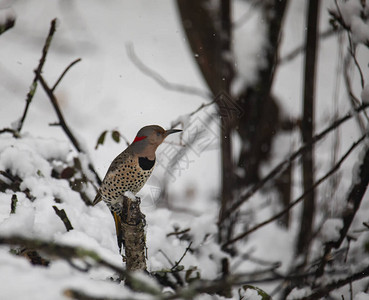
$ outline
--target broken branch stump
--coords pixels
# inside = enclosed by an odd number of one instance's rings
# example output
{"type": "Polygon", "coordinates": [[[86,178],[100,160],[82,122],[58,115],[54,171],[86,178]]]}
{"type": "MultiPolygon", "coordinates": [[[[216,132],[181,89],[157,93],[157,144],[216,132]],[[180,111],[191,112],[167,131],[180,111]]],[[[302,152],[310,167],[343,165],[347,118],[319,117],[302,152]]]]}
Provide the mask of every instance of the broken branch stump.
{"type": "Polygon", "coordinates": [[[121,218],[122,231],[123,245],[125,250],[126,264],[126,269],[129,271],[142,270],[146,270],[146,256],[145,254],[146,250],[145,233],[144,228],[146,224],[145,215],[141,213],[140,208],[141,199],[137,196],[135,199],[124,196],[123,199],[122,220],[121,218]]]}

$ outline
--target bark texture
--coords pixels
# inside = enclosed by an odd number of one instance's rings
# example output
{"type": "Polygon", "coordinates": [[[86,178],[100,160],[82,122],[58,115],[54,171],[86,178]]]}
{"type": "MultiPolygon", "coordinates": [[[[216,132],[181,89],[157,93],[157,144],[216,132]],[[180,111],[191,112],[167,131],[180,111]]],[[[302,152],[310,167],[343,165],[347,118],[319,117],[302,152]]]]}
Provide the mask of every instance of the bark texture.
{"type": "Polygon", "coordinates": [[[123,243],[125,251],[126,263],[126,269],[129,271],[142,270],[146,270],[146,257],[145,252],[146,248],[145,237],[145,232],[144,228],[146,224],[145,215],[141,213],[140,208],[140,198],[136,197],[136,199],[134,200],[124,196],[122,218],[122,229],[123,243]]]}

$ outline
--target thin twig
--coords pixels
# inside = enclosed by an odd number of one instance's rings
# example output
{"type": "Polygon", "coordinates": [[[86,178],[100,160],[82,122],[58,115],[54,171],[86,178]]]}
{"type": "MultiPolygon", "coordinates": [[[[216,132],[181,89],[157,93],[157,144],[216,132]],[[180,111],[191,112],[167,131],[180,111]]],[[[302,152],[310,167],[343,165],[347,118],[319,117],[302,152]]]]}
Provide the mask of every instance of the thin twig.
{"type": "Polygon", "coordinates": [[[119,136],[124,140],[127,146],[131,145],[130,144],[129,140],[124,136],[126,135],[124,135],[119,132],[119,136]]]}
{"type": "Polygon", "coordinates": [[[73,226],[72,226],[70,221],[67,216],[64,209],[59,210],[57,206],[54,205],[53,208],[55,212],[62,221],[63,222],[65,226],[67,231],[73,230],[73,226]]]}
{"type": "MultiPolygon", "coordinates": [[[[62,128],[78,152],[82,153],[84,152],[79,143],[69,128],[66,122],[60,109],[56,98],[52,91],[46,82],[41,74],[35,73],[37,74],[37,78],[44,90],[48,96],[52,104],[57,115],[59,120],[59,124],[62,128]]],[[[89,170],[93,172],[98,183],[100,186],[102,181],[91,163],[88,164],[89,170]]]]}
{"type": "Polygon", "coordinates": [[[365,85],[365,82],[362,70],[357,59],[356,54],[356,48],[350,41],[350,45],[349,52],[351,55],[355,65],[359,73],[361,85],[362,90],[363,89],[365,85]]]}
{"type": "MultiPolygon", "coordinates": [[[[344,60],[344,65],[343,74],[346,90],[348,95],[348,99],[350,100],[351,107],[354,108],[360,105],[360,101],[355,95],[352,89],[351,79],[350,76],[349,72],[350,68],[350,57],[351,56],[347,55],[344,60]]],[[[360,115],[356,115],[355,118],[358,124],[361,133],[365,133],[365,126],[362,119],[360,115]]]]}
{"type": "Polygon", "coordinates": [[[179,260],[180,261],[176,261],[176,262],[171,269],[172,271],[177,268],[187,253],[189,251],[192,244],[192,241],[191,241],[185,250],[182,256],[179,260]]]}
{"type": "Polygon", "coordinates": [[[16,19],[12,16],[7,16],[5,20],[6,21],[1,22],[0,25],[0,35],[2,34],[8,30],[14,27],[16,19]]]}
{"type": "Polygon", "coordinates": [[[94,296],[90,294],[86,294],[84,291],[71,288],[72,289],[68,289],[64,290],[63,294],[68,298],[78,300],[129,300],[133,300],[136,298],[129,298],[123,297],[119,298],[113,297],[106,297],[105,295],[101,297],[97,296],[94,296]]]}
{"type": "Polygon", "coordinates": [[[19,136],[19,132],[16,130],[9,128],[4,128],[0,130],[0,134],[5,133],[12,133],[14,137],[18,137],[19,136]]]}
{"type": "Polygon", "coordinates": [[[225,243],[222,247],[224,248],[242,239],[249,234],[274,221],[277,220],[302,200],[304,199],[304,197],[312,191],[323,182],[339,169],[341,165],[344,161],[350,154],[367,136],[366,133],[356,141],[352,145],[341,158],[334,167],[330,169],[327,173],[314,183],[309,189],[305,191],[302,195],[292,202],[284,209],[270,218],[256,225],[250,229],[242,233],[230,240],[225,243]]]}
{"type": "Polygon", "coordinates": [[[190,231],[190,228],[186,228],[186,229],[179,231],[175,231],[167,234],[166,236],[168,237],[174,235],[178,236],[179,235],[184,234],[190,231]]]}
{"type": "Polygon", "coordinates": [[[133,284],[129,287],[135,291],[152,295],[157,296],[161,295],[160,291],[148,283],[143,279],[138,278],[140,277],[132,276],[132,272],[127,272],[126,270],[107,261],[101,257],[94,251],[79,247],[58,244],[51,242],[35,239],[31,239],[18,236],[10,236],[8,237],[0,236],[0,245],[16,245],[31,249],[37,250],[52,257],[62,259],[68,262],[74,259],[79,259],[86,263],[86,265],[91,266],[90,261],[95,262],[95,267],[105,267],[117,273],[120,277],[130,281],[133,284]]]}
{"type": "Polygon", "coordinates": [[[38,66],[36,70],[35,71],[35,76],[31,84],[30,89],[26,97],[26,105],[22,116],[18,124],[17,131],[18,132],[20,132],[23,126],[29,107],[30,104],[35,93],[37,88],[37,84],[38,76],[41,74],[46,58],[51,42],[53,36],[56,30],[56,19],[51,20],[51,26],[42,51],[42,55],[38,66]]]}
{"type": "Polygon", "coordinates": [[[338,249],[346,238],[350,240],[348,236],[348,231],[350,228],[353,220],[360,207],[363,198],[368,186],[369,180],[369,174],[368,170],[369,162],[369,149],[366,149],[366,152],[360,165],[358,173],[354,178],[352,186],[348,195],[347,202],[347,207],[348,207],[347,211],[342,217],[343,222],[343,226],[340,230],[340,235],[338,239],[334,241],[331,241],[325,244],[324,253],[319,264],[319,266],[316,271],[317,277],[319,277],[323,275],[326,264],[328,262],[327,258],[329,257],[332,250],[334,248],[338,249]]]}
{"type": "Polygon", "coordinates": [[[222,219],[219,220],[219,222],[223,222],[231,213],[237,209],[247,200],[255,193],[259,190],[268,182],[277,175],[284,171],[294,160],[306,151],[311,144],[315,144],[333,130],[354,116],[358,113],[364,110],[369,107],[369,103],[365,103],[360,106],[352,111],[346,113],[346,115],[335,121],[330,125],[318,134],[314,136],[310,142],[301,146],[298,150],[293,153],[285,160],[280,163],[274,168],[262,179],[252,187],[252,188],[242,195],[241,195],[239,200],[234,203],[228,211],[224,214],[222,219]]]}
{"type": "Polygon", "coordinates": [[[63,115],[60,109],[56,98],[53,93],[52,88],[51,90],[41,74],[37,73],[36,74],[38,80],[41,84],[44,90],[48,96],[51,102],[58,117],[60,126],[62,127],[64,131],[67,135],[78,152],[83,152],[81,147],[80,147],[79,143],[70,130],[66,123],[63,115]]]}
{"type": "Polygon", "coordinates": [[[66,245],[62,245],[46,241],[35,239],[31,239],[18,236],[12,236],[8,237],[0,236],[0,245],[15,245],[40,251],[48,255],[60,258],[65,260],[69,260],[75,258],[83,259],[86,258],[91,259],[97,263],[98,265],[106,267],[119,274],[123,275],[123,276],[127,274],[126,270],[120,267],[114,265],[100,257],[96,252],[79,247],[75,247],[66,245]]]}
{"type": "MultiPolygon", "coordinates": [[[[335,5],[337,9],[338,15],[338,20],[346,31],[349,44],[348,52],[353,60],[356,67],[358,71],[360,77],[361,87],[364,88],[365,84],[365,82],[362,70],[358,61],[356,57],[356,45],[353,43],[351,35],[351,28],[349,28],[345,22],[343,17],[339,6],[337,0],[335,0],[335,5]]],[[[355,101],[358,105],[360,102],[354,94],[351,87],[351,82],[348,73],[349,67],[348,69],[349,61],[347,57],[345,60],[344,76],[350,99],[352,102],[353,107],[355,101]]],[[[360,118],[358,116],[358,122],[361,129],[363,128],[362,122],[360,118]]],[[[369,122],[369,116],[364,111],[364,116],[365,116],[368,122],[369,122]]],[[[363,129],[362,132],[363,134],[363,129]]]]}
{"type": "Polygon", "coordinates": [[[52,92],[54,92],[57,86],[69,70],[77,63],[81,61],[81,58],[79,58],[77,59],[70,63],[70,64],[63,72],[55,83],[53,87],[51,89],[52,92]]]}
{"type": "Polygon", "coordinates": [[[347,36],[349,43],[349,52],[354,61],[355,65],[357,68],[359,72],[361,83],[363,89],[365,84],[363,74],[360,66],[356,58],[355,49],[356,51],[354,44],[352,40],[351,33],[350,29],[344,21],[343,14],[342,16],[341,10],[338,4],[337,0],[335,0],[335,6],[336,6],[339,17],[339,22],[340,20],[343,27],[346,31],[347,32],[347,36]]]}
{"type": "Polygon", "coordinates": [[[211,94],[200,89],[192,87],[174,83],[168,82],[165,78],[155,71],[146,66],[138,57],[135,53],[134,48],[132,43],[126,43],[126,50],[129,58],[140,71],[157,82],[161,86],[168,90],[185,93],[187,94],[199,96],[208,100],[212,98],[211,94]]]}
{"type": "Polygon", "coordinates": [[[344,279],[339,280],[323,286],[321,289],[317,290],[308,296],[300,299],[304,300],[309,300],[320,299],[328,295],[331,291],[339,289],[339,288],[358,280],[365,278],[369,276],[369,266],[366,267],[360,271],[344,279]]]}
{"type": "Polygon", "coordinates": [[[170,265],[174,266],[174,264],[171,260],[163,250],[159,249],[158,252],[162,254],[167,260],[170,264],[170,265]]]}
{"type": "MultiPolygon", "coordinates": [[[[286,63],[294,59],[300,54],[304,52],[306,48],[306,44],[298,46],[296,48],[292,50],[287,54],[283,57],[279,59],[279,63],[282,64],[286,63]]],[[[326,38],[327,38],[340,31],[340,29],[338,30],[333,28],[329,28],[319,34],[319,38],[323,39],[326,38]]]]}
{"type": "MultiPolygon", "coordinates": [[[[216,100],[213,100],[213,101],[206,103],[202,103],[197,109],[193,111],[189,114],[188,113],[187,117],[191,117],[203,109],[216,103],[216,100]]],[[[171,125],[171,128],[173,128],[181,124],[181,122],[179,121],[175,122],[174,121],[171,125]]]]}

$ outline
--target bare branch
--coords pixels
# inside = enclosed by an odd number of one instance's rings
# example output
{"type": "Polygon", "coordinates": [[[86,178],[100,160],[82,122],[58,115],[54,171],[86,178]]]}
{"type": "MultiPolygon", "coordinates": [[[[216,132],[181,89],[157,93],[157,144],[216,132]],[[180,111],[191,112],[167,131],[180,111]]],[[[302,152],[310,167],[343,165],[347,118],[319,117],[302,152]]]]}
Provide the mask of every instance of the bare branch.
{"type": "Polygon", "coordinates": [[[15,245],[37,250],[51,256],[57,257],[65,260],[69,260],[75,258],[83,259],[86,258],[91,259],[97,263],[98,265],[106,267],[117,273],[123,275],[121,276],[127,275],[125,270],[122,268],[114,265],[100,257],[96,252],[79,247],[74,247],[66,245],[62,245],[46,241],[39,240],[35,239],[31,239],[18,236],[14,236],[6,237],[0,236],[0,245],[15,245]]]}
{"type": "Polygon", "coordinates": [[[176,236],[184,234],[190,231],[191,230],[190,228],[186,228],[186,229],[179,231],[175,231],[167,234],[166,236],[168,237],[174,235],[176,236]]]}
{"type": "Polygon", "coordinates": [[[350,154],[367,136],[366,133],[356,141],[352,145],[341,158],[332,169],[331,169],[322,177],[313,184],[309,189],[304,191],[302,195],[292,202],[284,209],[270,218],[262,222],[248,230],[242,233],[225,243],[222,247],[224,248],[242,239],[249,234],[274,221],[277,220],[287,212],[293,207],[304,199],[304,197],[312,191],[316,189],[319,185],[327,179],[338,170],[344,161],[350,154]]]}
{"type": "Polygon", "coordinates": [[[325,244],[324,254],[316,271],[317,277],[323,275],[325,266],[328,260],[327,259],[333,248],[338,249],[341,245],[344,240],[347,236],[348,231],[357,212],[359,208],[364,195],[367,189],[369,181],[369,147],[366,151],[365,155],[359,169],[359,174],[356,175],[353,180],[353,185],[350,190],[347,201],[347,208],[342,218],[343,220],[343,227],[340,231],[340,237],[335,241],[329,242],[325,244]]]}
{"type": "Polygon", "coordinates": [[[70,64],[63,72],[55,83],[53,87],[51,89],[52,92],[54,92],[57,86],[69,70],[76,64],[81,61],[81,58],[79,58],[77,59],[70,63],[70,64]]]}
{"type": "Polygon", "coordinates": [[[171,269],[172,271],[176,269],[179,265],[187,253],[189,251],[192,244],[192,241],[191,241],[185,250],[183,254],[179,260],[177,261],[176,262],[171,269]]]}
{"type": "MultiPolygon", "coordinates": [[[[193,111],[189,114],[188,113],[188,117],[191,117],[203,109],[216,103],[216,102],[214,99],[213,101],[206,103],[202,103],[197,109],[193,111]]],[[[181,124],[180,123],[178,120],[177,122],[175,122],[171,124],[171,128],[173,128],[181,124]]]]}
{"type": "Polygon", "coordinates": [[[234,203],[227,212],[223,215],[223,219],[219,219],[221,223],[233,212],[238,208],[246,201],[256,192],[264,186],[268,182],[277,175],[281,173],[286,167],[290,166],[293,161],[307,150],[310,145],[316,143],[326,136],[326,135],[345,122],[355,116],[360,112],[364,110],[369,107],[369,103],[366,103],[350,112],[346,113],[346,115],[335,121],[330,125],[318,134],[314,136],[310,142],[301,146],[298,150],[293,153],[285,160],[280,163],[274,168],[262,179],[257,183],[249,190],[245,194],[241,195],[239,200],[234,203]]]}
{"type": "Polygon", "coordinates": [[[55,212],[62,221],[63,222],[65,226],[67,231],[73,230],[73,226],[72,226],[70,221],[67,216],[64,209],[59,210],[57,206],[54,205],[53,208],[55,212]]]}
{"type": "Polygon", "coordinates": [[[35,93],[37,88],[37,84],[38,76],[41,74],[46,58],[51,42],[51,41],[56,30],[56,19],[51,20],[51,26],[42,51],[42,56],[40,60],[39,64],[36,70],[35,71],[35,76],[32,83],[31,84],[30,89],[27,95],[26,100],[26,105],[22,116],[18,124],[17,131],[20,132],[23,126],[28,110],[30,104],[35,93]]]}
{"type": "Polygon", "coordinates": [[[0,130],[0,134],[5,133],[12,133],[14,137],[19,137],[19,132],[13,129],[9,128],[4,128],[0,130]]]}
{"type": "Polygon", "coordinates": [[[146,75],[151,78],[164,88],[168,90],[199,96],[208,100],[212,98],[211,94],[200,89],[192,87],[174,83],[168,82],[165,78],[155,71],[146,66],[138,57],[135,53],[134,48],[132,43],[126,43],[126,50],[129,58],[140,71],[146,75]]]}
{"type": "MultiPolygon", "coordinates": [[[[114,298],[103,296],[104,297],[93,296],[82,291],[74,289],[66,289],[68,290],[64,290],[63,294],[68,298],[79,300],[129,300],[126,298],[114,298]]],[[[135,298],[130,298],[128,299],[132,300],[135,298]]]]}
{"type": "Polygon", "coordinates": [[[51,90],[41,74],[37,73],[36,72],[36,76],[38,80],[41,84],[44,90],[48,96],[52,104],[57,115],[59,120],[59,124],[67,135],[78,152],[83,152],[81,147],[80,147],[79,143],[70,130],[66,123],[63,115],[60,109],[56,98],[53,93],[52,88],[51,90]]]}
{"type": "Polygon", "coordinates": [[[331,291],[339,289],[339,288],[358,280],[365,278],[369,276],[369,266],[366,267],[360,271],[344,279],[342,279],[324,286],[320,289],[316,291],[308,296],[301,299],[302,300],[309,300],[320,299],[328,295],[331,291]]]}
{"type": "Polygon", "coordinates": [[[15,23],[15,18],[12,16],[7,16],[5,20],[5,21],[0,23],[0,35],[2,34],[13,27],[14,27],[15,23]]]}
{"type": "MultiPolygon", "coordinates": [[[[303,53],[306,49],[306,44],[298,46],[296,48],[292,50],[287,54],[283,57],[279,59],[279,63],[282,64],[289,62],[297,57],[298,55],[303,53]]],[[[324,39],[330,37],[338,32],[342,31],[333,28],[329,28],[319,34],[319,38],[322,39],[324,39]]]]}
{"type": "MultiPolygon", "coordinates": [[[[82,153],[84,152],[80,146],[80,144],[71,131],[68,126],[59,107],[57,100],[52,90],[51,90],[41,74],[36,73],[37,76],[36,76],[41,85],[48,96],[52,104],[57,115],[59,120],[59,124],[62,128],[78,152],[82,153]]],[[[100,186],[102,181],[91,163],[90,162],[88,166],[91,172],[93,172],[98,183],[100,186]]]]}
{"type": "Polygon", "coordinates": [[[124,140],[127,146],[131,145],[130,144],[129,140],[127,139],[125,135],[124,135],[119,132],[119,136],[124,140]]]}

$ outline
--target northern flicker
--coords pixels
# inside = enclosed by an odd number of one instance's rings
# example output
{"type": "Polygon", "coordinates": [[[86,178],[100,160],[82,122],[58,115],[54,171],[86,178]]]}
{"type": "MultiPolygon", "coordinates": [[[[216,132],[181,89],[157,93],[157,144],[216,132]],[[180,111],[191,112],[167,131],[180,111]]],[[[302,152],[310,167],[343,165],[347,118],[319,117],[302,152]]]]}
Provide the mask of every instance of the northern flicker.
{"type": "Polygon", "coordinates": [[[174,129],[165,130],[157,125],[144,126],[139,130],[133,142],[120,154],[112,162],[105,176],[101,186],[93,202],[93,206],[102,200],[107,204],[114,217],[119,247],[121,247],[121,217],[123,202],[123,196],[125,192],[129,191],[136,195],[142,188],[152,173],[156,159],[155,152],[157,148],[169,134],[179,132],[182,130],[174,129]]]}

